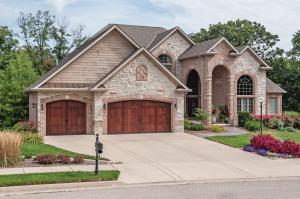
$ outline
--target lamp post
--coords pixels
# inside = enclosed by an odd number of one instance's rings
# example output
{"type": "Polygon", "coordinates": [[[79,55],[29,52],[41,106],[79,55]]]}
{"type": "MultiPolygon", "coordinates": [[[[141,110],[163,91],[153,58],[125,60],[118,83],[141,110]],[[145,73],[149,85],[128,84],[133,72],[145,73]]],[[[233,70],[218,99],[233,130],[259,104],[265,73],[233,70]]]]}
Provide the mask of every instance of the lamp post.
{"type": "Polygon", "coordinates": [[[262,120],[262,111],[263,107],[262,109],[263,105],[262,107],[263,103],[261,100],[260,105],[260,132],[262,136],[263,121],[262,120]]]}

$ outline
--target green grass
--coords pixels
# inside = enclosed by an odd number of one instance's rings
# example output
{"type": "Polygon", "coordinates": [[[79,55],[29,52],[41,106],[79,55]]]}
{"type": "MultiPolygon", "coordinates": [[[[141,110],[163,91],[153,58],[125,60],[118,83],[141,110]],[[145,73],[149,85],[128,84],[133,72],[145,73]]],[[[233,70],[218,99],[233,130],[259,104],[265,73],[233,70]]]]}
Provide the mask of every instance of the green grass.
{"type": "MultiPolygon", "coordinates": [[[[247,134],[234,136],[217,136],[209,137],[206,139],[213,141],[226,145],[237,148],[241,148],[245,146],[246,145],[250,144],[250,140],[254,134],[255,135],[259,133],[256,133],[252,132],[247,134]]],[[[274,130],[266,130],[262,133],[266,134],[268,133],[273,135],[275,137],[282,140],[292,140],[298,143],[300,143],[300,133],[299,131],[295,132],[289,132],[274,130]]]]}
{"type": "Polygon", "coordinates": [[[117,180],[120,173],[119,171],[100,171],[99,175],[97,176],[92,172],[65,172],[43,173],[22,174],[4,175],[0,175],[0,187],[9,186],[31,185],[44,184],[66,183],[73,182],[80,182],[103,181],[108,181],[117,180]]]}
{"type": "MultiPolygon", "coordinates": [[[[95,156],[93,156],[82,154],[77,153],[65,150],[51,145],[45,144],[34,144],[24,143],[21,147],[21,155],[27,157],[25,158],[29,158],[33,156],[44,155],[48,154],[59,155],[67,155],[71,157],[78,156],[76,155],[80,155],[85,159],[90,159],[94,160],[95,158],[95,156]]],[[[100,158],[103,160],[109,160],[106,158],[100,158]]]]}

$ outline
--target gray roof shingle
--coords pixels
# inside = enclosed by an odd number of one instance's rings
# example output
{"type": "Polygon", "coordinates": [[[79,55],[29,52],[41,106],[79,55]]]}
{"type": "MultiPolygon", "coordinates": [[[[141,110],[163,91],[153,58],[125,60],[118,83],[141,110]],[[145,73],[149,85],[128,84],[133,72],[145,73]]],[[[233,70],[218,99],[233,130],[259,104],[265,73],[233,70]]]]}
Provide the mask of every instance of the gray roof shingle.
{"type": "Polygon", "coordinates": [[[170,33],[175,29],[177,28],[175,26],[174,28],[167,30],[156,35],[156,36],[149,46],[148,49],[151,49],[156,45],[162,40],[170,33]]]}
{"type": "Polygon", "coordinates": [[[280,87],[268,78],[266,78],[266,89],[267,93],[286,93],[286,91],[280,87]]]}
{"type": "Polygon", "coordinates": [[[197,43],[189,48],[179,56],[179,59],[184,59],[199,56],[206,53],[207,51],[223,38],[224,37],[220,37],[213,39],[209,40],[199,43],[197,43]]]}
{"type": "Polygon", "coordinates": [[[127,35],[142,47],[144,47],[146,48],[155,37],[159,34],[166,31],[167,30],[161,27],[143,26],[132,25],[116,24],[114,25],[116,25],[122,29],[127,35]]]}

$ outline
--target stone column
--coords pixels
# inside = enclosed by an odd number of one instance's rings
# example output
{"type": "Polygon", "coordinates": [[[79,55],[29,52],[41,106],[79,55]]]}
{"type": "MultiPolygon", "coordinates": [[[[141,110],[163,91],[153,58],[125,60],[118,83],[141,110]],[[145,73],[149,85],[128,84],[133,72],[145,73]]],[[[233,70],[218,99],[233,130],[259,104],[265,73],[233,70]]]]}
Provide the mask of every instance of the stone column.
{"type": "Polygon", "coordinates": [[[228,103],[229,115],[230,113],[229,118],[229,122],[231,125],[235,125],[235,117],[236,119],[235,114],[236,116],[235,109],[236,111],[235,106],[235,98],[234,94],[235,82],[235,76],[230,75],[229,77],[228,75],[228,78],[229,92],[227,96],[228,98],[228,103]]]}
{"type": "Polygon", "coordinates": [[[204,108],[209,114],[208,118],[206,122],[206,125],[209,126],[211,125],[211,120],[212,120],[211,116],[212,110],[212,75],[210,74],[206,76],[205,80],[205,84],[204,97],[205,95],[204,104],[204,108]]]}

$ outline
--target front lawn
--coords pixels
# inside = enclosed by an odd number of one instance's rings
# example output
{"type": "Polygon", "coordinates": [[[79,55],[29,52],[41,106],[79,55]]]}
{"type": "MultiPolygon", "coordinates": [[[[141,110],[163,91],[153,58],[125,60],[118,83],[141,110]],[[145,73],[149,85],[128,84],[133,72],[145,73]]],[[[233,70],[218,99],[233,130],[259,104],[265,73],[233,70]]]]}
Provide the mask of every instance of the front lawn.
{"type": "Polygon", "coordinates": [[[43,173],[21,174],[5,175],[1,175],[0,178],[0,187],[9,186],[31,185],[44,184],[66,183],[75,182],[81,182],[104,181],[108,181],[117,180],[120,173],[119,171],[100,171],[99,175],[96,176],[93,172],[65,172],[43,173]]]}
{"type": "MultiPolygon", "coordinates": [[[[254,134],[255,135],[260,134],[258,133],[257,133],[252,132],[250,133],[241,135],[231,136],[217,136],[209,137],[206,139],[213,141],[223,144],[233,147],[237,148],[241,148],[245,146],[250,144],[250,140],[254,134]]],[[[263,132],[265,134],[272,134],[272,136],[281,140],[292,140],[298,143],[300,143],[300,134],[299,130],[296,132],[289,132],[285,131],[273,130],[268,129],[263,132]]]]}
{"type": "MultiPolygon", "coordinates": [[[[80,154],[62,149],[51,145],[45,144],[37,144],[23,143],[21,147],[21,155],[27,157],[25,158],[29,158],[33,156],[44,155],[50,154],[55,155],[66,155],[72,157],[80,155],[81,156],[85,159],[90,159],[94,160],[95,158],[95,156],[86,155],[84,154],[80,154]]],[[[103,160],[109,160],[106,158],[100,158],[103,160]]]]}

